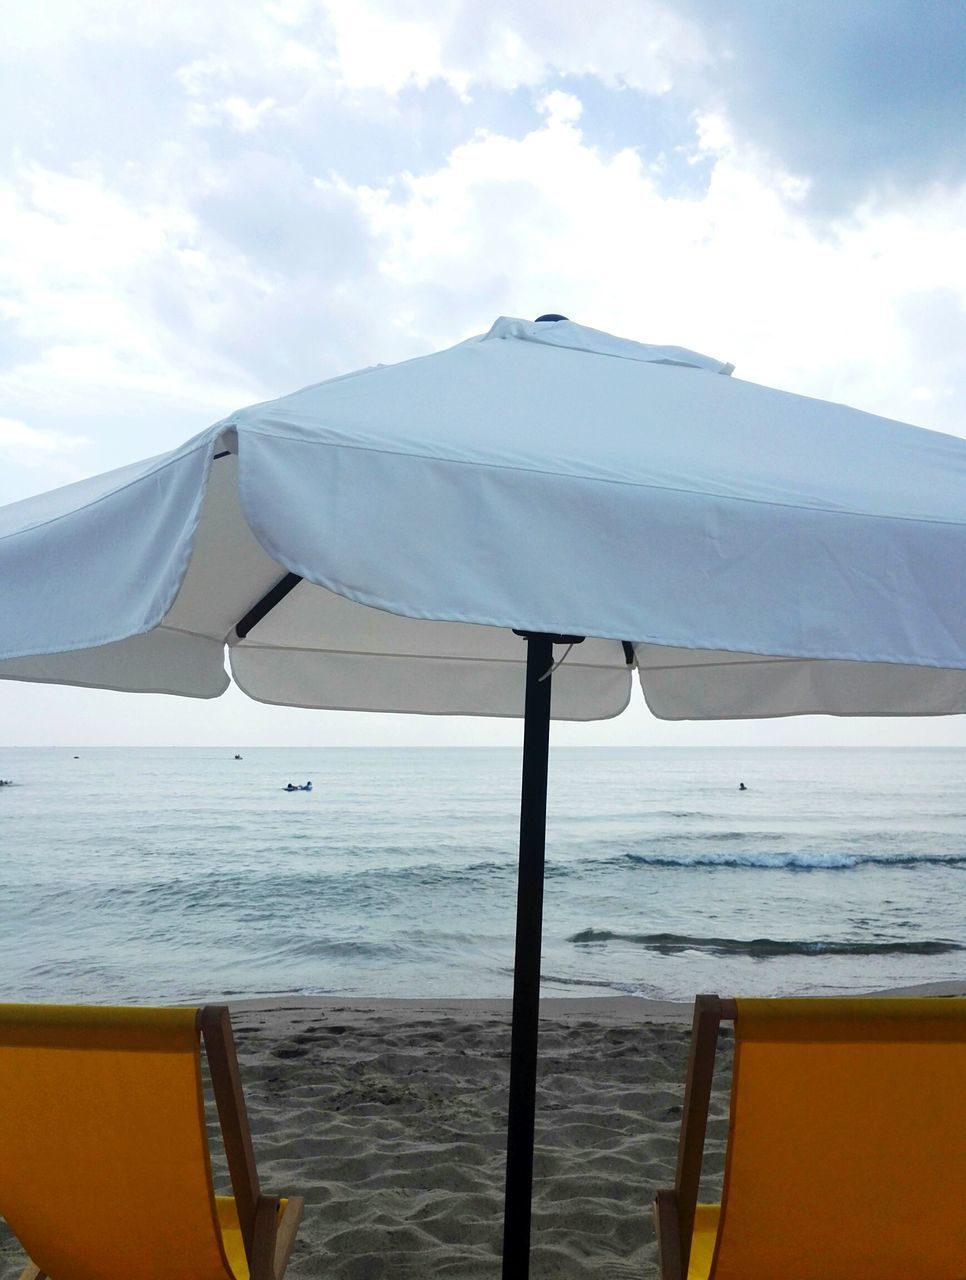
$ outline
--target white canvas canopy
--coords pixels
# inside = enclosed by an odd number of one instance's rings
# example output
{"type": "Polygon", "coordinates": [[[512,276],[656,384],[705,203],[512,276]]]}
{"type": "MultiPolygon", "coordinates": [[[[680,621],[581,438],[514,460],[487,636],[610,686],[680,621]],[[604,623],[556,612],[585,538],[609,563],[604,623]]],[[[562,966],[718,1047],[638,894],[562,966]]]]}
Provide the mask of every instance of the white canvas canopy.
{"type": "Polygon", "coordinates": [[[651,711],[668,719],[710,719],[804,714],[929,715],[966,712],[966,441],[733,379],[730,366],[680,348],[646,346],[548,316],[540,323],[500,318],[489,332],[436,355],[340,377],[237,412],[171,453],[0,510],[0,677],[215,698],[226,689],[225,646],[235,681],[255,699],[297,706],[525,717],[503,1276],[525,1278],[529,1243],[549,716],[582,720],[617,715],[627,703],[635,664],[651,711]]]}
{"type": "Polygon", "coordinates": [[[555,674],[553,716],[581,720],[617,715],[628,702],[632,651],[650,710],[666,719],[832,714],[942,714],[966,710],[966,592],[961,568],[966,548],[966,441],[736,380],[727,365],[685,350],[626,341],[573,324],[499,319],[488,333],[434,355],[340,377],[231,415],[178,450],[0,510],[0,676],[212,698],[225,690],[224,645],[235,681],[256,700],[301,706],[501,716],[522,714],[525,647],[513,631],[587,636],[555,674]],[[288,574],[301,580],[242,637],[235,627],[288,574]]]}

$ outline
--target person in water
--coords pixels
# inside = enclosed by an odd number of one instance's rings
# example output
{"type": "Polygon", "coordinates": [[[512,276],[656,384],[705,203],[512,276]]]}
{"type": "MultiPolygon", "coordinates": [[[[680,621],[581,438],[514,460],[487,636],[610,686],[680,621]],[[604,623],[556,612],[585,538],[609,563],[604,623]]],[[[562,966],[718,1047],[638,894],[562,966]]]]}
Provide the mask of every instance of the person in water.
{"type": "Polygon", "coordinates": [[[740,782],[739,785],[738,789],[741,791],[746,791],[747,789],[746,784],[745,786],[744,782],[740,782]]]}

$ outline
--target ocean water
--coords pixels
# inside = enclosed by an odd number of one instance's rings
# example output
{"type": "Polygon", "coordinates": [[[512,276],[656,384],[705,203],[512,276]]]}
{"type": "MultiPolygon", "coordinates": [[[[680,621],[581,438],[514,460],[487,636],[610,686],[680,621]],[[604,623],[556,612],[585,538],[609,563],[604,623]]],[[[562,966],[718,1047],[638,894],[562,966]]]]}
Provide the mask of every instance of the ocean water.
{"type": "MultiPolygon", "coordinates": [[[[292,993],[379,996],[505,996],[511,994],[520,754],[511,749],[243,749],[241,761],[228,749],[0,749],[0,819],[0,999],[170,1001],[292,993]],[[288,794],[283,785],[309,779],[314,790],[288,794]]],[[[966,978],[966,750],[565,748],[551,753],[543,971],[544,995],[630,994],[683,1000],[704,989],[729,994],[831,993],[966,978]]]]}

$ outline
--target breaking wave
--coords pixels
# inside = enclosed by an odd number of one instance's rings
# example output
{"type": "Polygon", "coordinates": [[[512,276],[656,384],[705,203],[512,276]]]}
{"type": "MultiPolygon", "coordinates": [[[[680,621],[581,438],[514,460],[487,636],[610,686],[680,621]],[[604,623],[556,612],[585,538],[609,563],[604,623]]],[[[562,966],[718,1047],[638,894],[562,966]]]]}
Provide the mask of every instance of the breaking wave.
{"type": "Polygon", "coordinates": [[[567,941],[577,944],[619,942],[630,943],[659,954],[673,955],[688,951],[697,951],[720,956],[737,955],[763,959],[791,956],[824,956],[936,955],[966,950],[966,945],[948,940],[894,940],[875,942],[824,940],[742,939],[715,937],[701,937],[669,933],[639,934],[589,928],[572,935],[567,941]]]}
{"type": "Polygon", "coordinates": [[[928,866],[941,866],[945,868],[966,868],[966,854],[917,854],[901,853],[894,854],[856,853],[749,852],[739,853],[707,850],[691,854],[651,853],[628,852],[622,856],[624,860],[654,867],[710,867],[808,871],[817,870],[849,870],[864,866],[873,866],[885,868],[918,868],[928,866]]]}

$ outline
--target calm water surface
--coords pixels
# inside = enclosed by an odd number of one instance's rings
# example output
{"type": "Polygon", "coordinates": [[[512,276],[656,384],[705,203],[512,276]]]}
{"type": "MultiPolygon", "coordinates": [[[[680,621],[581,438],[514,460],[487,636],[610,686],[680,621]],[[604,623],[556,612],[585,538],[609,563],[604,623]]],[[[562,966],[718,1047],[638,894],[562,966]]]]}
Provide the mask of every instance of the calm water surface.
{"type": "MultiPolygon", "coordinates": [[[[519,772],[519,753],[508,749],[243,749],[240,762],[226,749],[4,749],[0,749],[0,776],[16,783],[0,789],[0,999],[160,1001],[278,993],[415,996],[503,996],[511,990],[519,772]],[[310,779],[313,792],[287,794],[283,785],[310,779]]],[[[966,977],[966,750],[566,748],[552,753],[544,954],[544,994],[615,994],[689,998],[698,990],[762,994],[845,991],[966,977]]]]}

